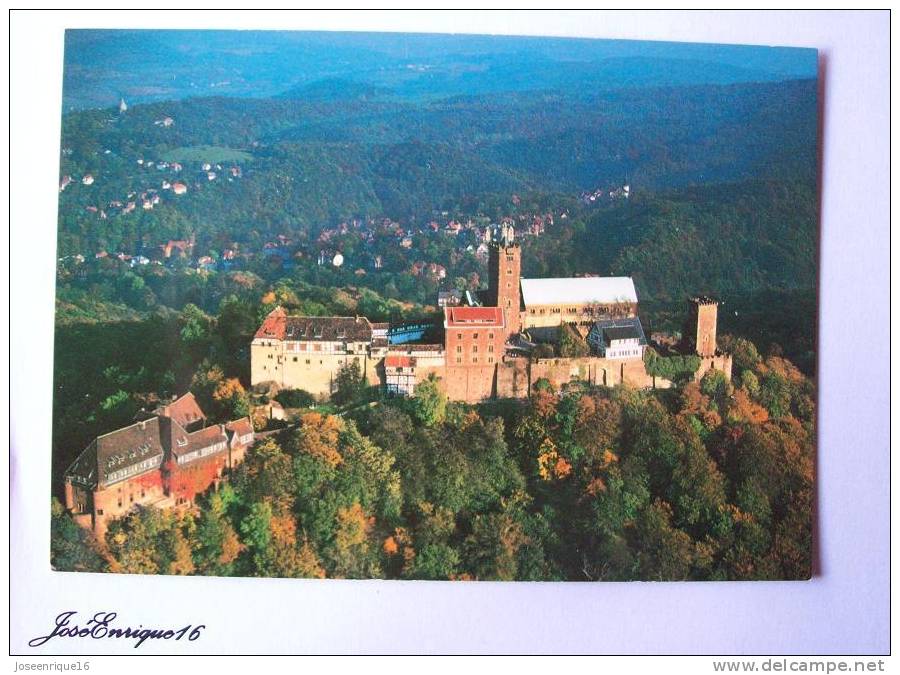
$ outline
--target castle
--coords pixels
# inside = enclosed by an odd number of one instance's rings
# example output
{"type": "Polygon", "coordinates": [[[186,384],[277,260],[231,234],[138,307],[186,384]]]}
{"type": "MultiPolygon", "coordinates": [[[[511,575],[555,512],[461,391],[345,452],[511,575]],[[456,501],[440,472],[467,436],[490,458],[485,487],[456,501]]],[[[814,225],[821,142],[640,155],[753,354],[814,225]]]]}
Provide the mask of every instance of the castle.
{"type": "MultiPolygon", "coordinates": [[[[487,289],[476,294],[467,293],[466,306],[443,306],[442,341],[429,344],[400,341],[386,324],[374,324],[362,317],[316,317],[290,316],[281,308],[276,308],[265,319],[251,342],[251,385],[272,383],[279,388],[302,389],[323,398],[333,393],[339,369],[353,364],[370,384],[383,386],[390,393],[412,395],[417,384],[433,374],[449,399],[473,403],[492,398],[519,398],[528,396],[535,381],[545,378],[557,386],[576,380],[608,386],[624,383],[641,388],[666,388],[672,383],[647,373],[643,355],[648,342],[637,313],[638,299],[631,277],[589,277],[534,279],[521,278],[521,249],[510,226],[504,226],[489,248],[487,289]],[[547,346],[558,342],[562,330],[583,346],[578,356],[548,354],[547,346]]],[[[717,302],[707,297],[692,298],[680,351],[700,357],[697,379],[713,368],[731,377],[731,357],[716,350],[717,302]]]]}
{"type": "Polygon", "coordinates": [[[138,505],[166,508],[191,507],[195,495],[203,492],[220,478],[226,468],[232,468],[241,462],[255,438],[250,418],[244,418],[224,424],[208,425],[206,416],[190,392],[166,405],[162,405],[133,424],[97,437],[79,456],[66,471],[64,481],[66,507],[78,524],[91,529],[102,538],[109,520],[122,516],[138,505]]]}

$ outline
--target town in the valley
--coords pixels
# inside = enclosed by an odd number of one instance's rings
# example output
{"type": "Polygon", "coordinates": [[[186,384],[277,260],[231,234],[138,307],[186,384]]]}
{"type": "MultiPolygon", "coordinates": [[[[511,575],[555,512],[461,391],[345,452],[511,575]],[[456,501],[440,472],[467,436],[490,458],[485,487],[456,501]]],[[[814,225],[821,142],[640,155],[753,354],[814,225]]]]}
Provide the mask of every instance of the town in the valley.
{"type": "MultiPolygon", "coordinates": [[[[270,392],[287,389],[302,389],[325,403],[336,389],[339,373],[349,368],[386,395],[414,396],[419,385],[428,379],[451,400],[472,403],[499,398],[527,398],[540,380],[560,389],[575,381],[608,387],[669,388],[673,383],[648,368],[645,351],[651,343],[638,315],[638,297],[631,277],[531,278],[523,275],[521,249],[512,226],[504,223],[492,230],[488,239],[488,287],[476,292],[441,291],[437,300],[442,316],[438,322],[379,323],[362,316],[295,316],[278,306],[262,321],[250,345],[250,384],[270,392]]],[[[179,509],[191,508],[194,496],[218,484],[240,461],[258,436],[249,417],[222,424],[207,424],[206,416],[190,391],[172,401],[141,413],[132,425],[98,436],[71,465],[65,476],[65,502],[75,521],[102,536],[109,521],[140,505],[179,509]]],[[[700,363],[693,376],[698,380],[713,368],[731,379],[731,356],[718,350],[716,339],[718,302],[705,296],[686,299],[684,328],[678,340],[660,338],[654,346],[663,353],[693,356],[700,363]]],[[[284,415],[271,407],[269,415],[284,415]]]]}

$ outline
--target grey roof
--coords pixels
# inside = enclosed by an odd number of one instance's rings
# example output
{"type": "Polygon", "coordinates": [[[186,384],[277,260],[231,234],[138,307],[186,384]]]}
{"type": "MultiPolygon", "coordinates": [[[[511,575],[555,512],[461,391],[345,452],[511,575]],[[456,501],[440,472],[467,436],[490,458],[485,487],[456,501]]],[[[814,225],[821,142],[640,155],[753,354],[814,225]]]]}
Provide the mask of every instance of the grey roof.
{"type": "Polygon", "coordinates": [[[160,465],[164,452],[160,439],[160,431],[159,418],[152,418],[98,437],[86,448],[66,472],[83,484],[93,487],[102,484],[114,483],[125,478],[152,470],[160,465]]]}
{"type": "Polygon", "coordinates": [[[639,338],[642,336],[640,331],[633,325],[631,326],[613,326],[604,329],[604,334],[607,341],[639,338]]]}
{"type": "Polygon", "coordinates": [[[312,317],[288,316],[286,320],[284,340],[311,341],[372,341],[372,326],[365,317],[312,317]]]}
{"type": "Polygon", "coordinates": [[[588,333],[586,340],[596,352],[603,352],[609,345],[611,340],[628,339],[637,338],[640,345],[646,345],[647,341],[642,326],[638,317],[621,318],[600,320],[595,322],[588,333]]]}

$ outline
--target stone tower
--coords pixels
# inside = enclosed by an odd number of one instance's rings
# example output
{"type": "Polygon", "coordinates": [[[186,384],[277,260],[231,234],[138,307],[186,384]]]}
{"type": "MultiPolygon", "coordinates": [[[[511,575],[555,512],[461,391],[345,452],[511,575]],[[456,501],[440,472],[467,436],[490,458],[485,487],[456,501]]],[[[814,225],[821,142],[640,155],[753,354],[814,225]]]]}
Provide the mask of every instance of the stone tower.
{"type": "Polygon", "coordinates": [[[683,333],[683,345],[687,351],[694,353],[702,357],[710,357],[715,355],[717,351],[716,341],[717,329],[717,310],[718,302],[710,297],[701,296],[690,299],[688,316],[683,333]]]}
{"type": "Polygon", "coordinates": [[[489,245],[488,269],[489,282],[486,305],[502,307],[509,336],[521,332],[521,296],[520,285],[521,263],[521,249],[514,241],[513,229],[511,225],[503,225],[498,238],[489,245]]]}

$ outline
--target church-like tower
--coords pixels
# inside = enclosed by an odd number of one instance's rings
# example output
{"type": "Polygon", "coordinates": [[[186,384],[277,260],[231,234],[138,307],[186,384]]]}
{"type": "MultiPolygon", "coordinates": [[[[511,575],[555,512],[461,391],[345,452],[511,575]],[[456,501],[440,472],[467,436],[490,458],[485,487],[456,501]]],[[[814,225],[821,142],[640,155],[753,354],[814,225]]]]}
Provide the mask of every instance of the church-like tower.
{"type": "Polygon", "coordinates": [[[509,335],[520,333],[522,324],[520,279],[521,271],[521,249],[514,241],[514,233],[511,225],[503,225],[497,239],[490,244],[488,262],[488,282],[487,305],[503,308],[505,320],[509,335]]]}

